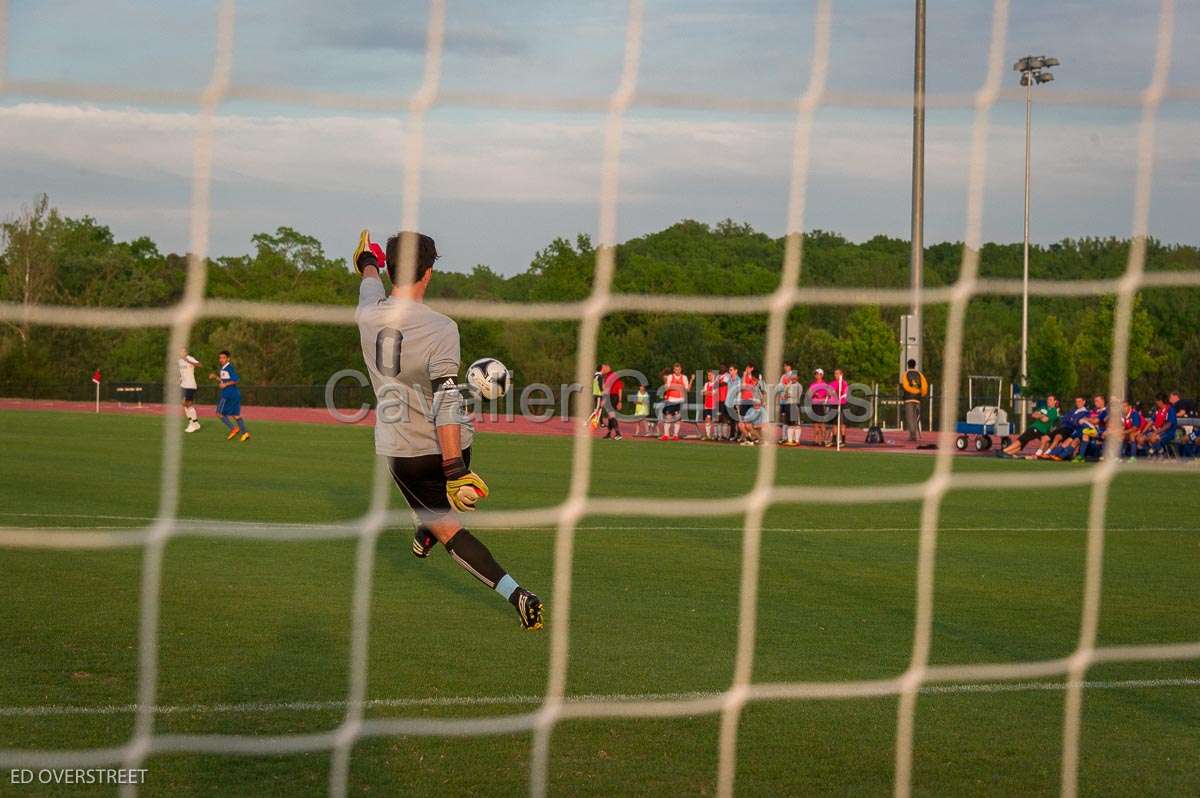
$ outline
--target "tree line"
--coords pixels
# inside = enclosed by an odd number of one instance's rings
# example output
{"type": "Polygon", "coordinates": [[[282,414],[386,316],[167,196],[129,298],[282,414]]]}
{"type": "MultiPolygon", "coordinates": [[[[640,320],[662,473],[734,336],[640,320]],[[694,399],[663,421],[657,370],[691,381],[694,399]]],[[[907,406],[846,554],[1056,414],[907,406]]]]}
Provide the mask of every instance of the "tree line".
{"type": "MultiPolygon", "coordinates": [[[[148,236],[119,242],[108,227],[92,217],[73,218],[58,212],[44,195],[0,226],[0,297],[5,303],[138,308],[168,306],[182,297],[187,271],[187,255],[162,252],[148,236]]],[[[619,293],[752,296],[773,292],[780,278],[785,242],[728,219],[713,226],[688,219],[617,246],[613,290],[619,293]]],[[[28,386],[85,385],[93,369],[102,368],[106,381],[163,382],[168,331],[162,328],[108,330],[43,326],[8,319],[0,329],[0,387],[10,394],[28,386]]],[[[598,354],[616,368],[635,369],[654,379],[676,360],[692,371],[730,363],[762,362],[767,314],[683,314],[660,312],[619,312],[602,323],[598,354]]],[[[349,326],[261,322],[234,318],[200,320],[189,346],[207,364],[221,348],[233,351],[246,383],[265,386],[320,385],[336,370],[361,366],[357,331],[349,326]]],[[[317,239],[287,227],[251,237],[252,253],[209,259],[207,289],[209,297],[296,303],[354,304],[359,280],[346,257],[329,257],[317,239]]],[[[795,307],[788,316],[784,354],[803,373],[842,366],[850,380],[894,386],[899,358],[898,322],[906,307],[814,305],[795,307]]],[[[1107,392],[1115,300],[1111,297],[1031,297],[1030,390],[1035,393],[1107,392]]],[[[1140,291],[1134,308],[1129,366],[1130,394],[1141,399],[1173,387],[1193,396],[1200,392],[1200,291],[1184,287],[1140,291]]],[[[577,301],[590,293],[597,252],[587,235],[552,240],[521,273],[506,277],[481,264],[467,272],[437,271],[429,297],[526,302],[577,301]]],[[[461,319],[464,364],[484,355],[501,358],[513,371],[518,383],[570,383],[574,378],[579,326],[575,321],[504,321],[461,319]]],[[[906,288],[909,280],[909,242],[880,235],[860,243],[817,229],[803,236],[801,286],[906,288]]],[[[965,327],[962,372],[1016,378],[1020,359],[1020,296],[978,296],[970,302],[965,327]]],[[[1031,277],[1054,280],[1091,280],[1117,278],[1125,269],[1131,242],[1114,238],[1087,238],[1031,247],[1031,277]]],[[[930,288],[954,283],[961,267],[963,244],[948,241],[927,247],[924,280],[930,288]]],[[[940,376],[948,307],[930,304],[924,314],[925,372],[935,382],[940,376]]],[[[1200,249],[1150,240],[1146,257],[1147,271],[1200,270],[1200,249]]],[[[979,251],[981,276],[1019,279],[1022,268],[1021,244],[988,244],[979,251]]]]}

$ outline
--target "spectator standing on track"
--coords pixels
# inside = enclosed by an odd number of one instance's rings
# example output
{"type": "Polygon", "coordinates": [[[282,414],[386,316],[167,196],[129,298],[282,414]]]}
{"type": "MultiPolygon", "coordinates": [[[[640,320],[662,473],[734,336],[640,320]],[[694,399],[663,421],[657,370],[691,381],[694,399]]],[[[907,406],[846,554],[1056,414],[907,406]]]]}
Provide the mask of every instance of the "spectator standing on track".
{"type": "Polygon", "coordinates": [[[848,386],[844,372],[841,368],[836,368],[834,372],[834,378],[828,385],[831,406],[835,409],[835,417],[831,429],[833,435],[842,435],[838,445],[845,445],[845,421],[843,415],[845,406],[848,396],[848,386]]]}
{"type": "MultiPolygon", "coordinates": [[[[754,408],[757,401],[761,409],[762,389],[759,377],[755,374],[756,366],[753,362],[748,362],[743,370],[740,381],[739,400],[739,419],[743,422],[747,421],[747,417],[754,408]]],[[[742,436],[744,441],[744,427],[742,436]]],[[[761,420],[757,423],[761,425],[761,420]]]]}
{"type": "Polygon", "coordinates": [[[919,438],[921,419],[921,401],[928,396],[928,382],[925,376],[917,367],[915,359],[908,359],[907,364],[907,369],[901,376],[900,382],[901,394],[904,405],[904,419],[910,441],[917,442],[919,438]]]}
{"type": "Polygon", "coordinates": [[[828,418],[830,396],[829,391],[829,384],[825,381],[823,369],[817,367],[814,371],[814,378],[807,391],[807,404],[810,409],[810,417],[813,421],[813,445],[820,446],[826,445],[826,422],[828,418]]]}
{"type": "Polygon", "coordinates": [[[617,414],[622,407],[622,397],[623,387],[617,372],[605,364],[608,370],[603,382],[604,396],[603,410],[607,419],[606,423],[607,429],[604,437],[616,440],[622,440],[617,414]]]}
{"type": "Polygon", "coordinates": [[[737,394],[731,392],[731,386],[735,381],[739,381],[736,367],[732,365],[723,365],[721,367],[721,373],[718,379],[718,386],[717,401],[721,423],[721,434],[724,439],[731,441],[737,439],[737,422],[732,408],[731,397],[737,394]]]}
{"type": "Polygon", "coordinates": [[[730,425],[729,440],[734,441],[738,439],[739,435],[740,410],[738,406],[741,394],[742,380],[736,366],[731,364],[723,378],[726,391],[726,395],[723,406],[730,425]]]}
{"type": "Polygon", "coordinates": [[[661,440],[680,440],[680,417],[686,401],[686,394],[690,387],[690,379],[683,373],[681,364],[677,362],[672,365],[672,370],[664,376],[664,402],[662,414],[663,420],[663,433],[661,440]]]}
{"type": "Polygon", "coordinates": [[[714,416],[716,412],[717,384],[717,373],[710,369],[706,374],[706,380],[703,386],[703,404],[704,440],[714,440],[714,416]]]}
{"type": "Polygon", "coordinates": [[[778,393],[780,400],[780,416],[784,437],[780,445],[795,447],[799,445],[799,438],[802,430],[801,424],[801,384],[792,364],[784,362],[784,372],[781,377],[778,386],[778,393]]]}
{"type": "Polygon", "coordinates": [[[654,436],[654,422],[650,419],[651,401],[647,387],[645,383],[640,383],[635,400],[635,436],[654,436]]]}

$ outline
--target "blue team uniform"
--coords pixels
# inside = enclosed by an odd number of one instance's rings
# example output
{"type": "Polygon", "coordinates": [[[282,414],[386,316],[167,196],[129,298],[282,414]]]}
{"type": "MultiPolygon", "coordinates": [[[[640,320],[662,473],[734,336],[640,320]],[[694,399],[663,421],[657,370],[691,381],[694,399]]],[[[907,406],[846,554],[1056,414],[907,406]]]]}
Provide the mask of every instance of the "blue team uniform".
{"type": "Polygon", "coordinates": [[[241,416],[240,407],[241,397],[238,385],[239,375],[231,361],[220,367],[219,376],[222,381],[234,383],[221,389],[217,410],[218,415],[233,416],[241,416]]]}
{"type": "Polygon", "coordinates": [[[1162,441],[1171,442],[1175,440],[1178,428],[1178,415],[1176,407],[1172,404],[1168,404],[1166,416],[1166,426],[1162,433],[1162,441]]]}
{"type": "Polygon", "coordinates": [[[1060,420],[1061,427],[1072,429],[1072,436],[1077,438],[1081,437],[1083,421],[1086,421],[1091,412],[1087,407],[1074,409],[1060,420]]]}

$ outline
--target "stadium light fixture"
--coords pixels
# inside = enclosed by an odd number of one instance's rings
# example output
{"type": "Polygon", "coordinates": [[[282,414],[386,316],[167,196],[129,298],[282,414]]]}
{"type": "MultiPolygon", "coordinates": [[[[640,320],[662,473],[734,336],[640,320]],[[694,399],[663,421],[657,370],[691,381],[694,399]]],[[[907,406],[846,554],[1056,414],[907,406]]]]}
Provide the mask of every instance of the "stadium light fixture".
{"type": "Polygon", "coordinates": [[[1014,63],[1013,69],[1020,74],[1020,85],[1026,88],[1026,127],[1025,150],[1024,201],[1022,320],[1021,343],[1021,359],[1019,384],[1021,388],[1021,413],[1020,430],[1024,434],[1028,421],[1028,403],[1027,392],[1028,370],[1028,317],[1029,295],[1029,232],[1030,204],[1032,87],[1054,81],[1054,76],[1048,68],[1060,66],[1059,58],[1043,56],[1025,56],[1014,63]]]}

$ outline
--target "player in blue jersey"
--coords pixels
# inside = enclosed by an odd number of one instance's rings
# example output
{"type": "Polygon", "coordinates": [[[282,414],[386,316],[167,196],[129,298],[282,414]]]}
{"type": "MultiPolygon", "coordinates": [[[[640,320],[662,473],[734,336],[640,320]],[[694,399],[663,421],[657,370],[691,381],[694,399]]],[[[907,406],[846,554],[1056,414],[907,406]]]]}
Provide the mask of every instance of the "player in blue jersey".
{"type": "Polygon", "coordinates": [[[1125,400],[1122,404],[1122,442],[1121,457],[1128,460],[1133,460],[1137,454],[1138,440],[1143,424],[1142,414],[1135,403],[1125,400]]]}
{"type": "MultiPolygon", "coordinates": [[[[1078,437],[1080,423],[1087,418],[1090,412],[1087,406],[1086,399],[1082,396],[1075,396],[1074,401],[1075,407],[1068,413],[1061,415],[1058,427],[1050,433],[1050,441],[1046,451],[1052,453],[1070,440],[1078,437]]],[[[1054,457],[1043,453],[1042,459],[1063,459],[1060,457],[1054,457]]]]}
{"type": "Polygon", "coordinates": [[[220,367],[219,373],[215,377],[219,379],[220,391],[217,412],[223,422],[230,431],[226,440],[232,440],[240,437],[240,441],[245,442],[251,438],[246,428],[241,413],[241,397],[238,385],[240,376],[233,364],[228,350],[222,350],[218,356],[220,367]]]}
{"type": "Polygon", "coordinates": [[[1153,417],[1153,425],[1145,438],[1151,457],[1166,455],[1165,445],[1175,442],[1178,426],[1176,407],[1171,404],[1167,395],[1159,393],[1155,401],[1155,411],[1153,417]]]}
{"type": "Polygon", "coordinates": [[[1085,444],[1081,449],[1081,453],[1084,458],[1090,460],[1097,460],[1102,457],[1109,416],[1106,398],[1103,394],[1098,394],[1093,397],[1092,410],[1088,417],[1095,431],[1090,440],[1085,440],[1085,444]]]}

